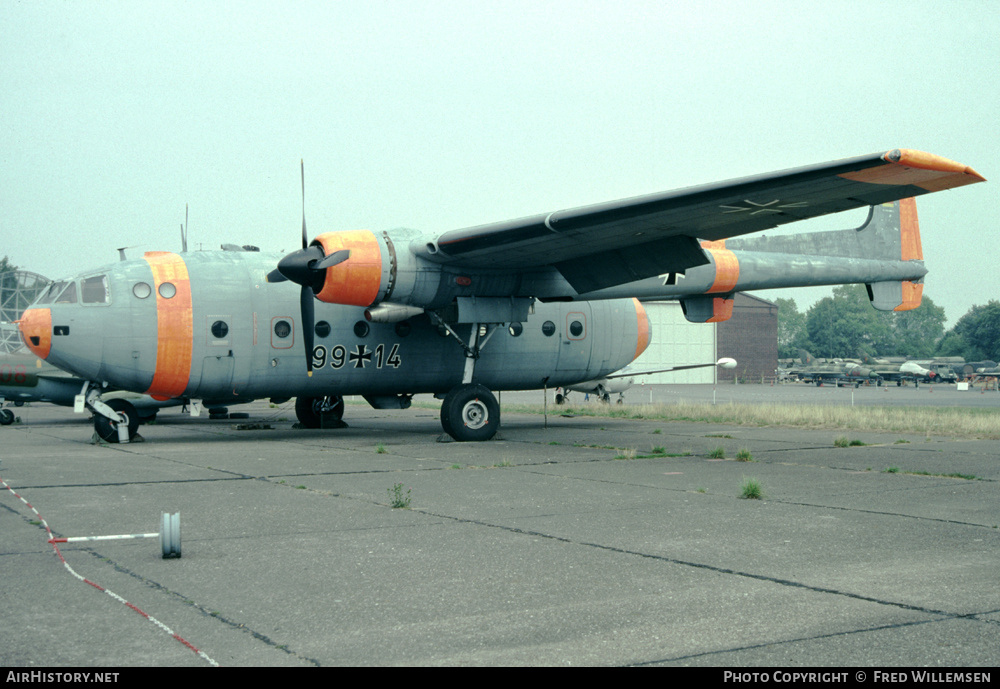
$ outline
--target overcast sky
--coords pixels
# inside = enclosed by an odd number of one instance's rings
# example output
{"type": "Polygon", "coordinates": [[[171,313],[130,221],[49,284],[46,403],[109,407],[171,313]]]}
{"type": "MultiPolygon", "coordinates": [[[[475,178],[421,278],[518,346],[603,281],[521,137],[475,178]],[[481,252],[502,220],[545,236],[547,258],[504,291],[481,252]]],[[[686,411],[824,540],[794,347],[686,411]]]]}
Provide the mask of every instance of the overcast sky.
{"type": "MultiPolygon", "coordinates": [[[[1000,179],[1000,6],[994,1],[821,2],[472,2],[252,2],[60,2],[0,0],[0,253],[22,268],[56,279],[116,261],[116,247],[129,246],[132,258],[147,250],[179,250],[185,202],[190,204],[190,248],[215,248],[225,241],[282,251],[298,248],[300,229],[299,159],[306,161],[306,211],[311,235],[337,229],[411,227],[432,233],[553,210],[899,148],[918,148],[971,165],[991,182],[923,197],[918,202],[928,276],[924,293],[945,309],[950,326],[973,305],[1000,298],[997,240],[1000,179]]],[[[800,225],[796,229],[827,229],[860,225],[864,212],[800,225]]],[[[802,311],[830,288],[760,293],[760,297],[794,296],[802,311]]]]}

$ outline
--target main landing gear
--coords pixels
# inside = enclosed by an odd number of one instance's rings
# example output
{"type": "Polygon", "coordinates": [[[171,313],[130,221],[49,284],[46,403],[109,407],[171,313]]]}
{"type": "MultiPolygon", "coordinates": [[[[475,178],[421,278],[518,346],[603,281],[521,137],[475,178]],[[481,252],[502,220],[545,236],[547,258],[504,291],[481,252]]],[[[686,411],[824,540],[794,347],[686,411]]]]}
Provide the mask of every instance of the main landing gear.
{"type": "Polygon", "coordinates": [[[484,346],[498,329],[498,324],[487,325],[476,322],[470,324],[470,338],[468,344],[438,315],[429,312],[440,328],[457,341],[463,348],[465,359],[462,383],[449,391],[443,398],[440,415],[442,429],[456,441],[464,442],[489,440],[496,434],[500,423],[499,405],[493,393],[483,385],[472,383],[476,363],[484,346]]]}
{"type": "Polygon", "coordinates": [[[440,417],[443,430],[454,439],[461,442],[470,441],[487,441],[494,436],[499,426],[500,416],[499,405],[494,395],[484,386],[477,384],[463,384],[454,388],[445,396],[441,408],[440,417]]]}
{"type": "Polygon", "coordinates": [[[302,427],[307,428],[341,428],[347,426],[342,420],[345,404],[342,396],[333,395],[322,397],[297,397],[295,406],[296,415],[302,427]]]}

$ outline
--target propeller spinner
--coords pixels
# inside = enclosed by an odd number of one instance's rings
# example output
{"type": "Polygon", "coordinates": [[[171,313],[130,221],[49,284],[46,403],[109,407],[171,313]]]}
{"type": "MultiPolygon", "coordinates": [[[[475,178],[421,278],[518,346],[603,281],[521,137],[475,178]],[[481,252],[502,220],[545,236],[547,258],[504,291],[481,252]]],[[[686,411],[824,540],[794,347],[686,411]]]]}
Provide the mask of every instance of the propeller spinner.
{"type": "Polygon", "coordinates": [[[300,297],[301,318],[308,376],[312,376],[312,354],[314,346],[314,306],[316,293],[322,289],[326,270],[347,260],[350,256],[350,250],[346,249],[337,251],[327,256],[319,244],[309,245],[306,224],[304,202],[304,161],[300,163],[302,186],[302,248],[289,254],[281,259],[276,270],[270,272],[267,276],[268,282],[280,282],[289,280],[301,286],[300,297]]]}

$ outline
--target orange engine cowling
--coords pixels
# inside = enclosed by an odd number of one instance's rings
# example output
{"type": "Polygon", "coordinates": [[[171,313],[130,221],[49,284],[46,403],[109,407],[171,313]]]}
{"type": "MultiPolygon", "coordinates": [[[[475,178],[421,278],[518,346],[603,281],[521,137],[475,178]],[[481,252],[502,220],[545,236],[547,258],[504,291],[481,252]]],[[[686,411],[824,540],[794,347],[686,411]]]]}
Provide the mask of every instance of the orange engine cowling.
{"type": "Polygon", "coordinates": [[[321,246],[326,256],[345,249],[351,251],[348,259],[327,269],[322,288],[316,292],[316,298],[327,303],[368,307],[387,297],[389,289],[391,256],[383,256],[383,249],[377,236],[368,229],[325,233],[315,238],[311,244],[321,246]]]}

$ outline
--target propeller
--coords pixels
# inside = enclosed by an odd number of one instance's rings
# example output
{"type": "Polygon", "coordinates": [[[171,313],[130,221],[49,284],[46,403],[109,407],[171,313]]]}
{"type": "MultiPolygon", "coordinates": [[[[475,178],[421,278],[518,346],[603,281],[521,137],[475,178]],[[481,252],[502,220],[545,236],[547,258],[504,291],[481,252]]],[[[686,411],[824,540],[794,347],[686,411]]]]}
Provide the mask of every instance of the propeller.
{"type": "Polygon", "coordinates": [[[182,249],[182,253],[187,253],[187,237],[188,215],[188,205],[186,202],[185,207],[185,224],[181,227],[182,249]]]}
{"type": "Polygon", "coordinates": [[[347,260],[350,256],[350,250],[344,249],[326,256],[322,247],[318,245],[309,246],[305,214],[304,177],[304,161],[300,161],[302,185],[302,248],[287,255],[280,260],[277,268],[267,275],[267,281],[274,283],[288,280],[300,285],[300,302],[301,318],[308,376],[312,376],[312,355],[314,344],[314,322],[315,294],[322,290],[326,270],[347,260]]]}

